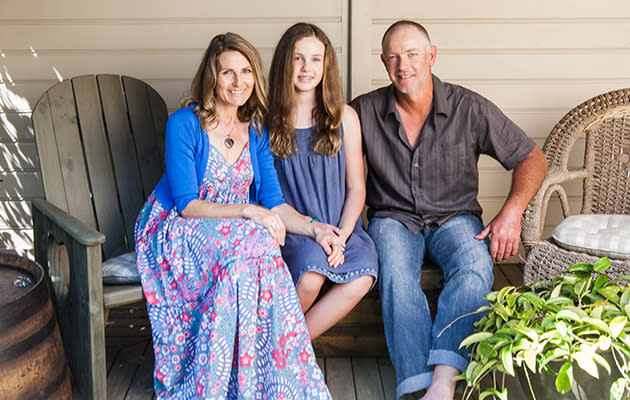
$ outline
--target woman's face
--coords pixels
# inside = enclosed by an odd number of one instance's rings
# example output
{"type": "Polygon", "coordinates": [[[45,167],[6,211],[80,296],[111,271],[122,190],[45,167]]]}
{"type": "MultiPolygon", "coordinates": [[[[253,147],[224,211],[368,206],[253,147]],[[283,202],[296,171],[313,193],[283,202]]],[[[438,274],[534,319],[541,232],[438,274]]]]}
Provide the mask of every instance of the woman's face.
{"type": "Polygon", "coordinates": [[[306,92],[315,89],[322,79],[324,69],[325,47],[323,43],[314,36],[309,36],[298,40],[295,45],[294,56],[294,85],[297,92],[306,92]]]}
{"type": "Polygon", "coordinates": [[[248,61],[240,52],[232,50],[228,50],[221,53],[218,57],[217,81],[215,90],[217,104],[229,105],[238,107],[244,105],[251,95],[255,85],[255,79],[253,69],[248,61]]]}

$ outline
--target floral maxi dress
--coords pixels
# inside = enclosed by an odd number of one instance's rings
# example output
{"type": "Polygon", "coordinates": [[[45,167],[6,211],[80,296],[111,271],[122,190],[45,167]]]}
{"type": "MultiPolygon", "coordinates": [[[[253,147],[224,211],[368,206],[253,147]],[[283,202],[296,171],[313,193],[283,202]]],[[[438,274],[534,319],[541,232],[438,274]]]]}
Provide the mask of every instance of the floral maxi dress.
{"type": "MultiPolygon", "coordinates": [[[[154,383],[157,399],[331,399],[317,364],[295,289],[277,244],[264,227],[244,218],[182,218],[176,208],[165,210],[152,193],[139,214],[135,231],[138,268],[145,294],[152,333],[155,358],[154,383]]],[[[228,166],[219,151],[211,146],[204,178],[199,190],[199,199],[220,203],[247,203],[249,196],[249,186],[253,178],[248,144],[234,165],[228,166]]]]}

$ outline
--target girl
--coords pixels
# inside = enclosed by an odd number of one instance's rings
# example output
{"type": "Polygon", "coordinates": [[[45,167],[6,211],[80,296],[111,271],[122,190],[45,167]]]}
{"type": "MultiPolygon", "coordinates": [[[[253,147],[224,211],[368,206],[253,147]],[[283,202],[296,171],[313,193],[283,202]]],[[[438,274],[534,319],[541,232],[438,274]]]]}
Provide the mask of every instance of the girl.
{"type": "Polygon", "coordinates": [[[364,204],[365,194],[361,135],[358,117],[352,108],[344,104],[340,80],[334,48],[325,33],[314,24],[298,23],[289,28],[282,36],[275,50],[270,71],[269,109],[265,119],[270,131],[271,149],[276,158],[275,165],[285,200],[313,224],[336,235],[339,240],[333,244],[342,250],[341,254],[328,254],[312,238],[288,233],[282,253],[293,277],[311,339],[318,337],[346,315],[372,287],[377,276],[377,257],[373,243],[363,228],[360,214],[364,204]],[[334,284],[319,300],[315,302],[326,279],[330,279],[334,284]]]}

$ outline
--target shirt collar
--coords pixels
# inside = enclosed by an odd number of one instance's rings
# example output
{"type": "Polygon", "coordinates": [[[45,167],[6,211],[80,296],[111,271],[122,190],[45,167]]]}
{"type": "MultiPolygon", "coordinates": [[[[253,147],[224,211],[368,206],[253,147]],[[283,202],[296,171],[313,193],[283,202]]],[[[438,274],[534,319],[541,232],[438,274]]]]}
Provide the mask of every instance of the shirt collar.
{"type": "Polygon", "coordinates": [[[444,85],[440,79],[436,75],[432,75],[433,89],[433,110],[435,115],[442,115],[448,117],[450,109],[447,103],[446,95],[444,85]]]}

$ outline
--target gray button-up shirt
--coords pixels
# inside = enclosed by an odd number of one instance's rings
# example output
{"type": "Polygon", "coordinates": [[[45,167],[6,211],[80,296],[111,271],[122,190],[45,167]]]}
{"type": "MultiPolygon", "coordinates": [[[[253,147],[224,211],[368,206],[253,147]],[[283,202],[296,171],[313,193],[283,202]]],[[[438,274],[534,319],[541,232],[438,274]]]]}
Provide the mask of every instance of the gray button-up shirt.
{"type": "Polygon", "coordinates": [[[519,164],[534,149],[534,144],[523,131],[502,113],[497,106],[477,93],[463,87],[443,82],[433,75],[433,108],[424,125],[416,148],[411,147],[395,104],[395,95],[393,85],[375,90],[356,98],[351,104],[359,115],[363,134],[363,145],[368,167],[366,203],[369,207],[367,217],[389,217],[398,220],[416,234],[438,226],[456,215],[467,214],[481,215],[482,209],[477,199],[478,189],[478,159],[480,154],[486,154],[496,159],[508,170],[519,164]]]}

